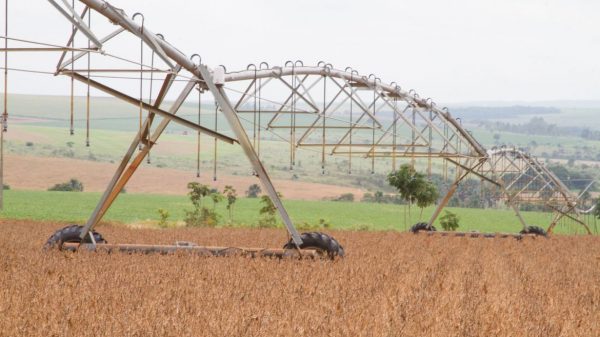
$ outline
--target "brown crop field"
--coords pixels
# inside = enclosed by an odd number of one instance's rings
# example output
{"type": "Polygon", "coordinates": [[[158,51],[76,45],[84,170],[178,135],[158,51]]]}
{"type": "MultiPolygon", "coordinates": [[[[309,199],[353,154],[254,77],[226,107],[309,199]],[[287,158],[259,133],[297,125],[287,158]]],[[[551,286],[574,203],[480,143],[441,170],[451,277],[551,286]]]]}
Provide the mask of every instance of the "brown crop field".
{"type": "MultiPolygon", "coordinates": [[[[41,248],[50,234],[64,225],[6,220],[0,223],[0,336],[444,336],[600,336],[600,237],[564,237],[515,239],[480,239],[437,237],[389,232],[332,232],[346,248],[347,258],[335,262],[204,257],[185,255],[135,255],[92,253],[43,252],[41,248]]],[[[103,226],[98,229],[110,243],[172,243],[177,240],[189,240],[200,244],[266,247],[279,247],[287,240],[283,230],[233,229],[184,229],[156,230],[103,226]]]]}

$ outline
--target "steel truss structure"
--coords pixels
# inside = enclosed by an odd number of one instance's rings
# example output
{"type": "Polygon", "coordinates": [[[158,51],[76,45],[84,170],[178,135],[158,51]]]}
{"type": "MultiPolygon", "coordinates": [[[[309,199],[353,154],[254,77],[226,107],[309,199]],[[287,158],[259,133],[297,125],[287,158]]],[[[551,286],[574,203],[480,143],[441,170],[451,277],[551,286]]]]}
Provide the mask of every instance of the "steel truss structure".
{"type": "Polygon", "coordinates": [[[550,234],[561,218],[566,217],[583,226],[588,234],[592,234],[589,228],[581,218],[582,213],[577,207],[579,197],[573,194],[556,175],[535,157],[519,149],[507,147],[489,149],[486,162],[471,172],[483,180],[494,184],[501,192],[499,199],[503,201],[514,209],[524,228],[528,226],[520,214],[518,205],[525,204],[541,205],[552,211],[553,215],[547,231],[550,234]]]}
{"type": "Polygon", "coordinates": [[[527,225],[520,215],[518,205],[523,202],[540,202],[552,208],[556,214],[550,227],[550,231],[561,217],[569,215],[576,210],[577,200],[553,174],[534,158],[516,149],[487,150],[444,108],[440,108],[430,99],[422,98],[412,90],[406,91],[394,83],[386,84],[373,74],[365,76],[350,68],[339,70],[323,61],[316,66],[306,66],[300,61],[286,63],[281,67],[271,67],[267,64],[249,65],[246,70],[229,72],[222,66],[211,69],[198,58],[197,62],[174,47],[162,35],[153,33],[145,23],[144,16],[138,13],[130,17],[125,12],[103,0],[79,0],[85,7],[79,12],[67,1],[47,0],[74,26],[65,46],[45,46],[37,48],[4,48],[12,52],[61,52],[54,74],[65,76],[138,107],[140,112],[140,128],[81,234],[82,240],[101,219],[171,122],[179,124],[223,142],[240,145],[267,193],[277,208],[294,243],[299,246],[302,240],[280,199],[261,160],[260,132],[272,132],[289,143],[290,169],[296,165],[296,151],[303,149],[314,151],[320,156],[322,173],[328,169],[328,158],[334,155],[348,158],[348,173],[352,173],[352,159],[363,158],[371,162],[371,172],[375,171],[376,159],[385,159],[395,170],[398,160],[426,159],[430,175],[433,160],[437,158],[456,167],[456,177],[448,192],[440,202],[429,222],[433,223],[463,180],[469,175],[474,175],[500,188],[505,202],[512,206],[526,229],[527,225]],[[179,110],[192,92],[210,93],[234,134],[228,135],[217,130],[177,116],[179,110]],[[161,85],[155,97],[143,100],[142,93],[120,88],[107,75],[125,75],[145,81],[161,80],[161,85]],[[118,57],[119,49],[111,50],[111,41],[124,36],[139,42],[142,52],[138,61],[118,57]],[[76,48],[74,40],[79,33],[88,43],[87,48],[76,48]],[[177,91],[177,99],[169,106],[165,106],[165,97],[177,91]],[[143,49],[151,51],[152,64],[144,64],[143,49]],[[90,23],[91,14],[105,18],[90,23]],[[175,89],[175,82],[185,82],[183,88],[175,89]],[[81,65],[87,58],[87,66],[81,65]]]}

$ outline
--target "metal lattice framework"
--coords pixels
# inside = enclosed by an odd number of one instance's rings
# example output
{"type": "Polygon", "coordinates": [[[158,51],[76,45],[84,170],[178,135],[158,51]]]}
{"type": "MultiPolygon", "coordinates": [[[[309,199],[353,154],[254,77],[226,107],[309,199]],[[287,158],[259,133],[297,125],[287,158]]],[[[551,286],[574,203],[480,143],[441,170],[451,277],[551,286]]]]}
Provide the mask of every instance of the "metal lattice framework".
{"type": "MultiPolygon", "coordinates": [[[[391,169],[396,169],[397,158],[426,159],[431,174],[431,160],[437,158],[456,166],[456,179],[430,219],[432,224],[466,176],[472,174],[500,187],[507,203],[519,214],[519,202],[543,202],[557,213],[550,228],[562,217],[575,210],[577,201],[557,178],[534,158],[517,150],[487,150],[445,108],[439,109],[431,99],[423,99],[412,90],[406,91],[394,83],[386,84],[373,74],[365,76],[350,68],[339,70],[323,61],[316,66],[304,66],[301,61],[287,62],[283,67],[271,67],[265,63],[249,66],[243,71],[229,72],[222,66],[210,69],[194,56],[189,57],[170,44],[162,35],[153,33],[145,24],[143,15],[137,13],[129,18],[123,11],[102,0],[79,0],[85,6],[80,13],[66,1],[47,0],[74,26],[66,46],[45,45],[39,48],[4,48],[12,52],[61,52],[54,74],[63,75],[138,107],[140,115],[140,128],[82,233],[82,238],[98,223],[170,123],[177,123],[224,142],[240,145],[267,193],[277,208],[294,242],[299,245],[302,241],[280,199],[261,160],[261,132],[273,132],[289,143],[290,167],[295,166],[297,149],[307,149],[319,153],[323,172],[327,169],[327,158],[332,155],[348,157],[348,171],[352,173],[352,159],[360,157],[371,161],[371,172],[375,169],[375,159],[382,158],[391,161],[391,169]],[[209,92],[231,128],[232,136],[212,128],[177,116],[178,111],[191,93],[196,91],[201,94],[209,92]],[[162,81],[155,96],[150,85],[150,97],[143,99],[141,83],[139,91],[118,84],[117,76],[127,76],[142,81],[162,81]],[[123,38],[139,43],[142,52],[138,61],[119,56],[119,47],[112,49],[111,42],[123,38]],[[88,48],[75,48],[75,36],[83,34],[88,48]],[[165,97],[175,92],[178,96],[170,106],[165,107],[165,97]],[[94,12],[109,20],[95,20],[92,28],[90,18],[94,12]],[[151,52],[151,65],[144,63],[144,49],[151,52]]],[[[528,224],[519,216],[525,229],[528,224]]]]}
{"type": "Polygon", "coordinates": [[[524,227],[528,226],[521,216],[517,206],[521,204],[543,205],[554,213],[547,232],[551,232],[561,218],[568,217],[583,226],[590,235],[590,228],[580,219],[580,212],[577,208],[578,202],[578,196],[574,195],[554,173],[535,157],[519,149],[507,147],[489,149],[487,158],[483,165],[479,166],[473,173],[485,180],[497,186],[501,192],[500,199],[513,208],[524,227]]]}

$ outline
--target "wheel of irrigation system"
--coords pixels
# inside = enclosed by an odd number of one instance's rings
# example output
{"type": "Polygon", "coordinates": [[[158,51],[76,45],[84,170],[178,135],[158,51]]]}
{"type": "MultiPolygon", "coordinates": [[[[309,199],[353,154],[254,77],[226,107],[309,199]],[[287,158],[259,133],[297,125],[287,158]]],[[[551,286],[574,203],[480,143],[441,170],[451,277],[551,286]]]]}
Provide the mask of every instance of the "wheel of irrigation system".
{"type": "Polygon", "coordinates": [[[419,222],[421,223],[417,223],[410,228],[410,230],[411,232],[416,234],[417,233],[420,231],[437,231],[437,230],[433,225],[429,225],[429,223],[423,222],[419,222]]]}
{"type": "MultiPolygon", "coordinates": [[[[334,259],[337,256],[344,257],[345,253],[343,248],[336,239],[326,234],[319,232],[310,232],[301,234],[302,244],[298,247],[301,249],[314,249],[322,253],[327,255],[330,259],[334,259]]],[[[295,249],[295,244],[290,238],[290,241],[284,245],[283,249],[295,249]]]]}
{"type": "MultiPolygon", "coordinates": [[[[78,225],[70,225],[68,226],[56,231],[53,235],[51,235],[44,246],[45,249],[57,248],[61,251],[64,243],[80,243],[81,239],[80,237],[83,227],[78,225]]],[[[93,230],[92,234],[96,243],[107,243],[101,234],[93,230]]],[[[83,243],[92,243],[89,234],[84,238],[83,243]]]]}
{"type": "Polygon", "coordinates": [[[534,234],[537,236],[542,236],[547,237],[547,232],[542,228],[538,226],[526,226],[528,227],[520,231],[520,234],[534,234]]]}

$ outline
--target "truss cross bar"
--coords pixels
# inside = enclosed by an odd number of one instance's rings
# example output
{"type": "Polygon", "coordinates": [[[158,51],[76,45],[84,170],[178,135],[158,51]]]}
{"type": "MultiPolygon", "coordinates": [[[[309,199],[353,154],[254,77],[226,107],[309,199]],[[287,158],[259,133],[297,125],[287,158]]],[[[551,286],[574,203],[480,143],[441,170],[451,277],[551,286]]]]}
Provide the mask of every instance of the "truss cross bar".
{"type": "Polygon", "coordinates": [[[177,123],[221,140],[231,144],[238,142],[232,138],[199,125],[148,104],[118,91],[95,81],[91,80],[86,77],[76,73],[64,71],[60,73],[70,76],[82,82],[87,83],[89,82],[92,87],[110,94],[115,97],[137,106],[141,105],[144,110],[150,111],[163,117],[171,120],[177,123]]]}
{"type": "MultiPolygon", "coordinates": [[[[280,113],[284,112],[284,110],[294,95],[294,92],[291,92],[278,110],[275,114],[269,121],[267,124],[267,129],[269,129],[275,121],[279,118],[280,114],[280,113]]],[[[308,75],[306,75],[301,81],[301,82],[305,81],[308,77],[308,75]]],[[[296,111],[289,111],[289,113],[296,113],[296,111]]],[[[318,113],[319,110],[317,108],[316,112],[318,113]]],[[[283,81],[284,83],[286,82],[281,79],[279,80],[283,81]]]]}
{"type": "MultiPolygon", "coordinates": [[[[69,59],[63,63],[61,63],[64,59],[66,54],[61,57],[57,65],[57,69],[56,74],[57,74],[63,69],[64,69],[72,63],[84,56],[89,52],[85,51],[83,52],[78,53],[71,59],[69,59]]],[[[105,37],[101,39],[101,43],[105,43],[117,36],[125,30],[124,28],[119,28],[114,31],[105,37]]],[[[68,45],[70,45],[72,41],[73,40],[70,40],[68,45]]]]}
{"type": "Polygon", "coordinates": [[[273,78],[268,78],[263,81],[262,82],[260,86],[257,86],[257,89],[252,94],[248,94],[250,88],[247,89],[249,90],[245,92],[242,97],[238,103],[235,107],[238,112],[240,112],[241,111],[237,109],[244,105],[252,98],[256,96],[257,96],[257,92],[263,90],[264,88],[273,78]]]}

